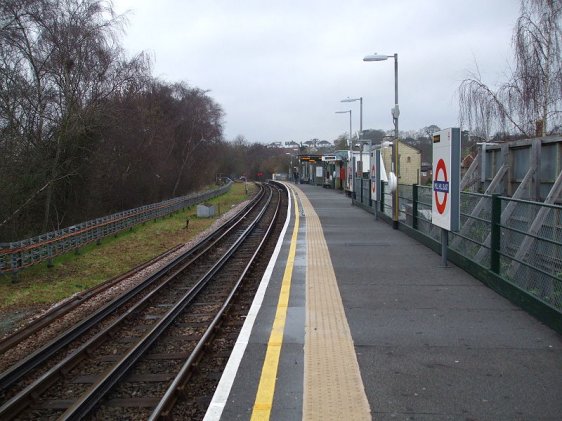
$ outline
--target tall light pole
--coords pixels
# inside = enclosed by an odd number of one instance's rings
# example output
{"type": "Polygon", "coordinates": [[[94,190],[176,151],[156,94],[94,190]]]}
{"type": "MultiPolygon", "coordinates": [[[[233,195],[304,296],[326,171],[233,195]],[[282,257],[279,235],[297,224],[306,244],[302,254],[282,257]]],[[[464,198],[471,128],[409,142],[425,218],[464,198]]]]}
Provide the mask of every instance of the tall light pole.
{"type": "Polygon", "coordinates": [[[353,146],[352,143],[352,120],[352,110],[348,110],[346,111],[337,111],[334,113],[339,114],[345,114],[349,113],[350,123],[349,141],[348,145],[350,149],[351,150],[353,146]]]}
{"type": "MultiPolygon", "coordinates": [[[[347,98],[340,101],[340,102],[344,103],[360,101],[360,120],[359,135],[360,139],[362,137],[363,127],[363,99],[362,97],[356,98],[347,98]]],[[[360,140],[360,158],[359,163],[360,161],[361,172],[363,173],[362,155],[363,145],[360,140]]]]}
{"type": "Polygon", "coordinates": [[[292,153],[288,152],[284,153],[287,155],[290,155],[290,163],[288,175],[288,179],[289,181],[292,180],[294,181],[294,175],[292,159],[293,158],[292,153]]]}
{"type": "Polygon", "coordinates": [[[398,139],[399,135],[398,132],[399,128],[398,124],[400,111],[399,112],[398,91],[398,54],[390,55],[381,55],[376,53],[374,54],[365,56],[362,60],[367,62],[374,61],[383,61],[389,58],[394,58],[395,70],[395,104],[391,111],[395,128],[395,141],[393,142],[392,155],[392,162],[391,169],[397,178],[396,183],[396,188],[393,195],[392,205],[393,215],[393,228],[398,230],[399,210],[398,177],[398,139]]]}
{"type": "Polygon", "coordinates": [[[349,113],[349,122],[350,126],[349,131],[349,142],[348,146],[349,146],[351,160],[352,170],[352,188],[351,192],[352,198],[353,200],[353,194],[355,187],[354,182],[355,184],[355,170],[353,160],[353,154],[352,133],[352,109],[345,111],[337,111],[334,113],[341,114],[349,113]]]}
{"type": "Polygon", "coordinates": [[[293,166],[293,162],[294,152],[296,152],[299,150],[295,148],[292,148],[291,151],[293,152],[285,152],[286,155],[290,155],[290,163],[289,178],[293,180],[295,183],[296,184],[298,180],[297,179],[294,169],[296,168],[294,167],[293,166]]]}

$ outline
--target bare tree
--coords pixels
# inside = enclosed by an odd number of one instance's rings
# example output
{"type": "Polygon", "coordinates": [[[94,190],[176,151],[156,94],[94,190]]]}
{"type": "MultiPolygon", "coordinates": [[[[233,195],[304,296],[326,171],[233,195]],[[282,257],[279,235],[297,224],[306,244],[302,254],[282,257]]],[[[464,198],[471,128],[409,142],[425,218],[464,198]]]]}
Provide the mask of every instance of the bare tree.
{"type": "Polygon", "coordinates": [[[347,134],[343,134],[339,135],[333,142],[336,150],[349,150],[348,139],[347,134]]]}
{"type": "MultiPolygon", "coordinates": [[[[139,56],[131,60],[124,60],[118,41],[124,18],[115,15],[109,2],[98,0],[5,0],[0,5],[0,81],[0,117],[0,130],[5,140],[1,146],[9,152],[9,163],[15,163],[28,171],[28,183],[48,186],[43,193],[43,230],[59,226],[65,212],[58,212],[53,219],[53,209],[64,207],[57,204],[57,191],[62,201],[68,196],[69,178],[78,176],[81,163],[86,155],[84,151],[98,134],[97,129],[108,99],[123,89],[129,89],[136,77],[147,69],[145,56],[139,56]]],[[[22,190],[33,190],[32,186],[24,185],[22,190]]]]}
{"type": "Polygon", "coordinates": [[[422,135],[430,139],[432,138],[433,134],[434,133],[441,130],[437,125],[432,124],[432,125],[424,127],[421,131],[422,135]]]}
{"type": "Polygon", "coordinates": [[[179,159],[174,186],[172,192],[172,197],[177,194],[181,182],[185,175],[190,163],[193,164],[195,156],[195,152],[207,143],[215,141],[221,138],[222,134],[222,122],[223,112],[220,106],[217,104],[208,96],[206,91],[190,88],[183,84],[176,84],[174,87],[174,95],[178,101],[177,124],[175,132],[174,155],[179,159]]]}
{"type": "Polygon", "coordinates": [[[521,14],[516,23],[513,38],[515,65],[509,80],[496,90],[488,85],[482,80],[478,69],[462,82],[459,88],[460,111],[461,123],[466,123],[471,130],[488,139],[493,131],[519,134],[529,138],[535,133],[540,136],[559,131],[562,114],[562,57],[561,53],[562,31],[562,2],[558,0],[521,0],[521,14]]]}
{"type": "Polygon", "coordinates": [[[105,214],[168,198],[200,187],[212,180],[218,164],[213,158],[222,144],[222,109],[205,91],[182,83],[173,84],[156,80],[150,74],[150,64],[144,53],[128,60],[118,43],[124,17],[114,15],[110,1],[102,0],[2,0],[0,4],[0,204],[0,237],[19,238],[105,214]]]}
{"type": "Polygon", "coordinates": [[[549,121],[553,120],[552,128],[559,121],[562,111],[562,53],[561,49],[562,35],[562,2],[558,0],[529,0],[522,4],[522,13],[517,22],[514,36],[515,52],[517,66],[515,74],[518,82],[512,90],[510,96],[527,106],[518,108],[520,112],[519,119],[525,121],[542,120],[541,135],[548,133],[549,121]]]}

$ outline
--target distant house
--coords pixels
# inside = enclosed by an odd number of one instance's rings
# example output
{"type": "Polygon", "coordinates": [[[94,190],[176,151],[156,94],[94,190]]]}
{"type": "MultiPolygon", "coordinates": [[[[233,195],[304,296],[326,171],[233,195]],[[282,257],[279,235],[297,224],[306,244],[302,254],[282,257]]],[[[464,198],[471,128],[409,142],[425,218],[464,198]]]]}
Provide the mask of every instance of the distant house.
{"type": "Polygon", "coordinates": [[[298,148],[300,146],[299,143],[298,143],[294,141],[285,141],[284,144],[286,148],[298,148]]]}
{"type": "MultiPolygon", "coordinates": [[[[416,148],[399,141],[398,148],[399,161],[398,164],[398,184],[420,184],[421,162],[421,152],[416,148]]],[[[391,166],[392,148],[383,148],[382,153],[385,167],[387,171],[390,171],[391,166]]]]}
{"type": "Polygon", "coordinates": [[[318,148],[319,147],[324,148],[332,147],[334,145],[330,142],[325,140],[322,140],[317,143],[318,148]]]}

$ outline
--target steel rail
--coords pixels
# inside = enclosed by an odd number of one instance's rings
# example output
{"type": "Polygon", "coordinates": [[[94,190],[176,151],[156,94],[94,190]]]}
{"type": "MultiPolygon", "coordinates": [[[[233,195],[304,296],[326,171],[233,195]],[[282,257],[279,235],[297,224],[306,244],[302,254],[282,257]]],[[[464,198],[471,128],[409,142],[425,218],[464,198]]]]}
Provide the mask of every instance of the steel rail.
{"type": "MultiPolygon", "coordinates": [[[[216,243],[237,227],[257,205],[264,196],[263,188],[260,193],[253,202],[246,207],[243,211],[238,213],[238,219],[233,225],[226,227],[226,231],[217,237],[212,234],[213,240],[209,245],[201,241],[198,245],[203,247],[203,250],[190,260],[178,268],[170,267],[175,261],[160,270],[155,274],[148,278],[150,280],[165,276],[165,281],[159,286],[103,330],[91,338],[84,344],[74,351],[32,383],[13,397],[0,408],[0,418],[10,418],[15,416],[27,406],[33,398],[38,396],[52,384],[61,373],[63,374],[78,363],[85,353],[97,346],[109,335],[111,330],[126,319],[132,313],[143,306],[150,299],[167,286],[167,283],[184,270],[201,256],[214,247],[216,243]],[[173,273],[169,272],[174,269],[173,273]]],[[[109,313],[109,307],[114,308],[111,302],[104,308],[100,309],[98,313],[103,314],[109,313]]],[[[115,301],[117,307],[121,306],[126,300],[119,298],[115,301]]],[[[40,364],[43,360],[35,361],[35,365],[40,364]]],[[[88,327],[96,324],[87,322],[88,327]]],[[[71,336],[79,336],[70,331],[71,336]]],[[[101,317],[94,317],[97,313],[92,316],[96,320],[101,317]]]]}
{"type": "Polygon", "coordinates": [[[240,235],[235,243],[230,247],[210,270],[202,276],[200,280],[174,305],[136,345],[95,384],[86,392],[61,416],[58,420],[82,420],[122,378],[185,309],[190,304],[240,247],[255,228],[261,219],[271,201],[271,193],[263,208],[250,225],[240,235]]]}
{"type": "Polygon", "coordinates": [[[181,248],[182,244],[179,244],[146,262],[139,265],[122,274],[116,276],[102,283],[83,292],[76,294],[66,301],[43,314],[29,323],[21,329],[10,334],[0,340],[0,354],[4,353],[57,319],[67,314],[74,309],[82,304],[87,300],[115,285],[127,278],[145,269],[159,260],[164,258],[181,248]]]}
{"type": "MultiPolygon", "coordinates": [[[[236,228],[260,201],[264,193],[263,188],[249,204],[215,232],[201,240],[192,248],[176,258],[171,262],[125,293],[104,306],[87,318],[81,321],[72,328],[54,339],[41,348],[0,374],[0,390],[6,389],[15,383],[25,375],[66,346],[75,340],[120,307],[159,280],[164,279],[167,275],[167,280],[183,270],[203,255],[232,230],[236,228]],[[184,264],[185,260],[196,253],[197,254],[184,264]]],[[[0,416],[4,408],[0,407],[0,416]]]]}
{"type": "Polygon", "coordinates": [[[244,281],[247,274],[251,267],[257,259],[272,232],[279,214],[281,204],[280,191],[278,188],[278,203],[273,217],[260,243],[242,272],[224,303],[200,340],[168,388],[160,401],[149,417],[149,421],[171,419],[171,411],[176,401],[188,382],[192,371],[196,363],[202,355],[207,345],[212,339],[220,323],[223,319],[227,310],[232,302],[244,281]]]}

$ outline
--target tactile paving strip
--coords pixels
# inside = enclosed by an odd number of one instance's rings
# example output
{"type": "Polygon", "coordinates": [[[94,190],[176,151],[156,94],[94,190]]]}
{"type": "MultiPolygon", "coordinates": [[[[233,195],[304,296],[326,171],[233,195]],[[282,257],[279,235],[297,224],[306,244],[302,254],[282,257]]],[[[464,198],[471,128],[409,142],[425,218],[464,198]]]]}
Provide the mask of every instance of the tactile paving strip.
{"type": "Polygon", "coordinates": [[[294,188],[299,194],[306,218],[307,248],[306,302],[305,349],[303,420],[370,420],[371,416],[369,404],[364,389],[350,331],[345,314],[336,278],[320,221],[309,200],[300,189],[294,188]]]}

